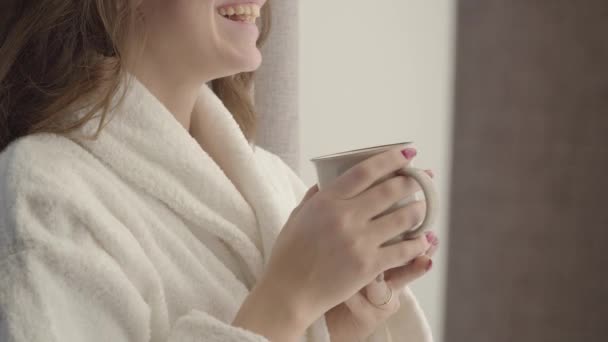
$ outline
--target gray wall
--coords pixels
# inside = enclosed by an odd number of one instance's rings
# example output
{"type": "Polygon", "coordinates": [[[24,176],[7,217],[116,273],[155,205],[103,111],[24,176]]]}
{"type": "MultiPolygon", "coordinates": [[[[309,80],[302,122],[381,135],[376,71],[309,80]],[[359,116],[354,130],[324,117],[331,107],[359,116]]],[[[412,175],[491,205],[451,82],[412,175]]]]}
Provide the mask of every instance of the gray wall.
{"type": "Polygon", "coordinates": [[[446,342],[608,341],[608,0],[571,1],[567,0],[461,0],[459,6],[453,178],[448,275],[446,342]]]}

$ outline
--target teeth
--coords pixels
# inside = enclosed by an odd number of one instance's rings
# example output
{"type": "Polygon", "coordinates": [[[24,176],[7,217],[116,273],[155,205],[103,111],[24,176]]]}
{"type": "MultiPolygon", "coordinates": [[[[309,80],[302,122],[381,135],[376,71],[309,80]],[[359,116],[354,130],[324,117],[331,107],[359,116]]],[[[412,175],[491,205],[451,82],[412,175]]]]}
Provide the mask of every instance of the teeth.
{"type": "Polygon", "coordinates": [[[252,4],[246,4],[234,6],[228,6],[220,8],[218,11],[220,15],[225,16],[240,15],[249,16],[252,18],[246,18],[246,21],[251,22],[255,22],[255,19],[260,16],[260,7],[256,4],[250,3],[252,4]]]}
{"type": "Polygon", "coordinates": [[[256,18],[252,16],[242,15],[236,15],[231,19],[237,21],[241,21],[251,23],[255,23],[256,18]]]}

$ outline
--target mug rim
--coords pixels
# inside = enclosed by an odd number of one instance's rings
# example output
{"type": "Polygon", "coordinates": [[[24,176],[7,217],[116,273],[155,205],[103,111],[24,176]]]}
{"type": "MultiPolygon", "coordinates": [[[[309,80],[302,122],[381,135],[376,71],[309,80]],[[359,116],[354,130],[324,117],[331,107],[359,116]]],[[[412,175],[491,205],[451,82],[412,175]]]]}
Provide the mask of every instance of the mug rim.
{"type": "Polygon", "coordinates": [[[405,142],[395,143],[375,146],[362,148],[334,153],[320,156],[310,159],[310,161],[315,162],[321,160],[331,159],[350,155],[361,152],[372,152],[376,150],[392,146],[411,144],[414,142],[410,141],[407,141],[405,142]]]}

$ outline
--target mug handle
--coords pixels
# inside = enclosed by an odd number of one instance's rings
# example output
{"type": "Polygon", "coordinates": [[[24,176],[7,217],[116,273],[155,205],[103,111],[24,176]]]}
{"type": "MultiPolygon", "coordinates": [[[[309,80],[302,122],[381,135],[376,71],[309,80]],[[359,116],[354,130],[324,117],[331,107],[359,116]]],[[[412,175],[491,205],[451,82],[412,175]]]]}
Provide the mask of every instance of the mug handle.
{"type": "Polygon", "coordinates": [[[424,170],[413,167],[405,167],[397,171],[396,173],[411,177],[419,183],[425,196],[426,208],[426,214],[423,221],[420,225],[401,234],[400,236],[402,240],[412,239],[416,237],[433,226],[436,220],[438,213],[438,197],[436,189],[431,178],[424,170]]]}

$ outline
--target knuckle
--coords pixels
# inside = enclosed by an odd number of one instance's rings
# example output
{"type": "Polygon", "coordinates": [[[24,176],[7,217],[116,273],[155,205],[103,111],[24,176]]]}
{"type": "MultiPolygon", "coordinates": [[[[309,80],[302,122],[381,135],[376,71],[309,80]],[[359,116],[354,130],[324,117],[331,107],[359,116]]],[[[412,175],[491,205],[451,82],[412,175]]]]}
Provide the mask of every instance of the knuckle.
{"type": "Polygon", "coordinates": [[[357,167],[353,170],[352,175],[356,180],[361,181],[365,181],[369,179],[373,178],[374,172],[374,166],[370,164],[366,164],[368,165],[362,165],[358,167],[357,167]]]}
{"type": "Polygon", "coordinates": [[[392,167],[395,163],[394,155],[390,154],[384,155],[380,155],[376,162],[376,167],[377,165],[378,169],[387,170],[392,167]]]}
{"type": "Polygon", "coordinates": [[[328,221],[331,228],[338,232],[344,232],[348,226],[346,217],[340,212],[331,212],[333,213],[329,215],[329,217],[328,221]]]}
{"type": "Polygon", "coordinates": [[[384,182],[380,187],[378,191],[383,198],[393,198],[397,197],[399,192],[399,187],[395,186],[394,182],[384,182]]]}
{"type": "Polygon", "coordinates": [[[333,232],[333,236],[336,241],[336,245],[339,249],[351,254],[351,256],[357,254],[361,248],[362,243],[356,233],[355,234],[356,230],[342,218],[338,218],[336,223],[332,226],[333,232]]]}
{"type": "Polygon", "coordinates": [[[353,218],[352,219],[353,213],[350,211],[344,209],[336,208],[331,216],[331,222],[334,227],[340,231],[344,231],[348,229],[352,226],[353,218]]]}

